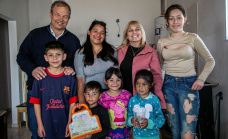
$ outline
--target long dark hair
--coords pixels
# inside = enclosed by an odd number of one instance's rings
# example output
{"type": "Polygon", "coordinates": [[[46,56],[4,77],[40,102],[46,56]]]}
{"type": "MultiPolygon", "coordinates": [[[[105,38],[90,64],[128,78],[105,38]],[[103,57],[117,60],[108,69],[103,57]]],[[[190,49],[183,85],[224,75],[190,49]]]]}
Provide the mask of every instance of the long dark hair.
{"type": "MultiPolygon", "coordinates": [[[[118,63],[117,59],[113,56],[114,54],[114,50],[110,44],[106,42],[106,23],[105,23],[102,21],[94,20],[90,26],[89,29],[89,31],[91,31],[95,25],[100,25],[104,27],[105,31],[105,38],[103,42],[102,43],[102,50],[97,54],[97,58],[101,58],[103,61],[107,61],[109,60],[115,63],[113,64],[115,65],[119,64],[118,63]]],[[[93,65],[94,61],[94,56],[92,46],[90,39],[90,37],[87,33],[87,38],[85,42],[82,46],[80,50],[80,52],[82,48],[84,48],[83,52],[84,56],[84,66],[91,65],[93,65]]]]}

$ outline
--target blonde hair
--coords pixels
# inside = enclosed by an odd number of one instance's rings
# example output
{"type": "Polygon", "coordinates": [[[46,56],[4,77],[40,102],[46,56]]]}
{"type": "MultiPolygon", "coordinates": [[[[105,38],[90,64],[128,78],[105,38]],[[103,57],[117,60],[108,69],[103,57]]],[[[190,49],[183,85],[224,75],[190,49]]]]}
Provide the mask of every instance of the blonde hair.
{"type": "Polygon", "coordinates": [[[145,47],[146,43],[146,36],[145,31],[143,27],[140,22],[136,21],[137,20],[133,20],[129,22],[126,26],[123,33],[123,39],[122,43],[125,47],[126,46],[130,43],[127,37],[127,35],[129,28],[131,25],[135,25],[137,27],[141,29],[142,35],[141,42],[141,46],[139,47],[145,47]]]}

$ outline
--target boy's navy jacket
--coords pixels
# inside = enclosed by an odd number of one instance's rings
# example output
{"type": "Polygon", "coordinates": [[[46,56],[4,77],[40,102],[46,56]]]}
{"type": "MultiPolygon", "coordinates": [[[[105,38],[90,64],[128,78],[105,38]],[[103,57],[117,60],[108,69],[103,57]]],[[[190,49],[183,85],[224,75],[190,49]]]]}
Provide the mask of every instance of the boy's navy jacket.
{"type": "MultiPolygon", "coordinates": [[[[17,56],[17,62],[21,69],[22,70],[28,75],[27,86],[28,86],[28,90],[31,90],[34,79],[32,75],[32,71],[36,68],[40,66],[44,67],[48,67],[49,66],[48,62],[46,62],[44,58],[45,50],[45,44],[49,42],[49,41],[53,41],[57,39],[51,34],[50,27],[50,25],[35,29],[30,32],[22,43],[20,47],[19,52],[17,56]]],[[[61,37],[59,37],[57,41],[59,41],[63,43],[65,47],[65,52],[67,55],[67,57],[65,61],[63,61],[62,65],[63,67],[68,66],[73,67],[74,56],[77,49],[80,48],[80,42],[78,38],[73,34],[67,30],[66,29],[61,37]]]]}

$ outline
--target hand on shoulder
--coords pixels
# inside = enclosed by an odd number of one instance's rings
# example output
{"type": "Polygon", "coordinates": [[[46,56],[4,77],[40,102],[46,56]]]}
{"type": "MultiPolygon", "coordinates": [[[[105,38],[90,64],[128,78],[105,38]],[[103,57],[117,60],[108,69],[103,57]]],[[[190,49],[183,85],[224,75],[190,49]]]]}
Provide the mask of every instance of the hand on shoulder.
{"type": "Polygon", "coordinates": [[[64,72],[65,75],[75,75],[75,70],[74,72],[73,68],[69,67],[64,67],[65,71],[64,72]]]}
{"type": "Polygon", "coordinates": [[[45,78],[46,74],[47,75],[45,71],[45,67],[39,67],[35,68],[32,72],[32,76],[37,80],[43,80],[41,79],[45,78]]]}

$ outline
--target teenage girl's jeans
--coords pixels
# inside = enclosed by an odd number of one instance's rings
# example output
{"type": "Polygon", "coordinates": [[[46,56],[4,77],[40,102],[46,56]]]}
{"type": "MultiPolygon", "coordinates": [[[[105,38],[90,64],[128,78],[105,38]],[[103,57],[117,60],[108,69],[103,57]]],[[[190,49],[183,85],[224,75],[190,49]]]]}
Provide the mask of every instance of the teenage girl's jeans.
{"type": "Polygon", "coordinates": [[[32,133],[31,139],[40,139],[37,132],[38,127],[35,114],[34,109],[34,107],[32,103],[29,103],[29,102],[31,95],[32,91],[30,90],[28,90],[27,95],[27,108],[28,120],[28,124],[29,128],[32,133]]]}
{"type": "Polygon", "coordinates": [[[191,87],[197,78],[197,76],[185,77],[174,77],[166,74],[164,80],[162,90],[164,94],[165,99],[167,106],[167,112],[166,117],[168,120],[169,125],[171,130],[172,139],[181,139],[181,134],[185,134],[189,131],[191,131],[191,134],[196,134],[196,128],[198,115],[199,107],[199,96],[198,91],[193,91],[192,92],[191,87]]]}

